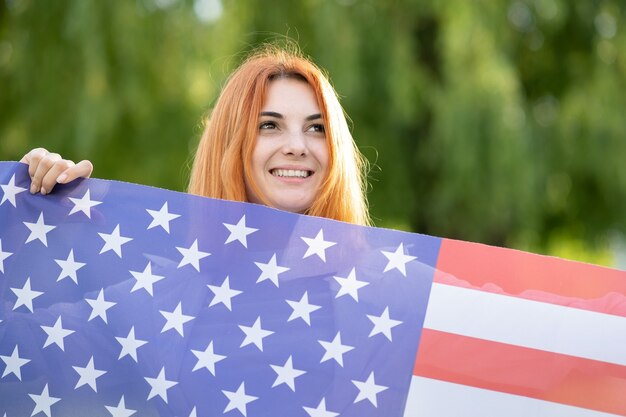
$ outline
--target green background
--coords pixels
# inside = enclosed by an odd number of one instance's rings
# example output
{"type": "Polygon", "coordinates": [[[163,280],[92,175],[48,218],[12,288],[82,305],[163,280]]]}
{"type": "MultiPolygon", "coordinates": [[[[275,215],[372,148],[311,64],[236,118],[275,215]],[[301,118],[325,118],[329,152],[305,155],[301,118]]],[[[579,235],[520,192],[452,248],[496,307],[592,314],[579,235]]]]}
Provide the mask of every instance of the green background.
{"type": "Polygon", "coordinates": [[[626,3],[622,0],[420,0],[284,0],[107,0],[0,0],[0,160],[16,160],[33,147],[44,146],[74,160],[91,159],[96,167],[94,176],[184,190],[192,153],[202,130],[202,124],[226,77],[253,46],[290,37],[328,73],[351,120],[354,138],[372,165],[369,175],[371,212],[376,225],[545,253],[624,268],[626,221],[626,3]]]}

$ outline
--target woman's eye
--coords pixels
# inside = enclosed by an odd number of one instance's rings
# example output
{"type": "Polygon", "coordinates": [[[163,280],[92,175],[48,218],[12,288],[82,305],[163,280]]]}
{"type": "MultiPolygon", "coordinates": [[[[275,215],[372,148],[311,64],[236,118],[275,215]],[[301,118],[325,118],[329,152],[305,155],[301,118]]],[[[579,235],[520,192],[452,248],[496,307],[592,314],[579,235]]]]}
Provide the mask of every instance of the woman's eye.
{"type": "Polygon", "coordinates": [[[268,121],[260,123],[259,128],[260,129],[265,130],[270,129],[274,129],[277,127],[275,123],[271,121],[268,121]]]}
{"type": "Polygon", "coordinates": [[[324,125],[322,124],[314,124],[308,129],[315,132],[324,133],[325,131],[324,125]]]}

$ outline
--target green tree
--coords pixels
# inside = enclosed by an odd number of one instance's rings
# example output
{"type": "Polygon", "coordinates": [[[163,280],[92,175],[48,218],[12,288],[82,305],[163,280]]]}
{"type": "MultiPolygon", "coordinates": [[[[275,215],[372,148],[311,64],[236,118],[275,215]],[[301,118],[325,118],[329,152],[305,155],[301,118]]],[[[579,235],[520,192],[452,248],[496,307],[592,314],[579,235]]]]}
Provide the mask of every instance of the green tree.
{"type": "Polygon", "coordinates": [[[269,40],[295,39],[306,53],[327,70],[353,123],[353,136],[372,164],[370,175],[372,213],[377,225],[562,255],[562,247],[579,247],[579,252],[564,254],[601,263],[608,236],[622,236],[626,230],[626,172],[622,158],[626,153],[625,99],[626,63],[625,2],[614,0],[571,3],[564,0],[481,0],[472,2],[421,0],[310,0],[278,2],[217,0],[58,1],[0,0],[0,159],[17,159],[31,147],[44,146],[75,159],[92,158],[97,176],[184,190],[190,156],[202,130],[202,122],[228,74],[252,47],[269,40]]]}

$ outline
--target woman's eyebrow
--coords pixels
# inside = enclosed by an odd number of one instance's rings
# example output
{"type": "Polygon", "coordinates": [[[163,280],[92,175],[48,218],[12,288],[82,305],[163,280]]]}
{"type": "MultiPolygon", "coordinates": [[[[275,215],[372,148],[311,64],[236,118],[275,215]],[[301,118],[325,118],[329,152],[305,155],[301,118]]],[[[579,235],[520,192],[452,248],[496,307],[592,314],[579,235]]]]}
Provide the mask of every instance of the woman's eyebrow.
{"type": "Polygon", "coordinates": [[[282,119],[285,117],[281,114],[276,112],[268,111],[264,111],[260,113],[260,116],[265,116],[277,118],[282,119]]]}
{"type": "MultiPolygon", "coordinates": [[[[282,119],[285,117],[281,114],[276,112],[270,111],[264,111],[260,113],[260,116],[272,117],[280,119],[282,119]]],[[[306,121],[310,121],[322,118],[321,114],[317,113],[319,114],[313,114],[305,118],[306,121]]]]}

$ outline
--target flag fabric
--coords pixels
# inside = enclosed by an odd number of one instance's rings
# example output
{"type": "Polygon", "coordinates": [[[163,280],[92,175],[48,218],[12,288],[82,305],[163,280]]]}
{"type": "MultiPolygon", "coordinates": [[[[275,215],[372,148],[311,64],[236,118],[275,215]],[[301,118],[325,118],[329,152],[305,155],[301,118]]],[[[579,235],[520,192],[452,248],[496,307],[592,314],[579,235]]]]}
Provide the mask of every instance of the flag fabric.
{"type": "Polygon", "coordinates": [[[211,199],[126,183],[91,179],[58,186],[49,196],[30,195],[27,166],[6,161],[0,164],[0,417],[137,416],[286,416],[293,417],[372,416],[403,416],[441,242],[439,238],[354,225],[280,211],[257,205],[211,199]]]}
{"type": "Polygon", "coordinates": [[[287,213],[255,205],[207,199],[135,185],[89,179],[59,187],[51,196],[29,195],[26,168],[20,164],[0,162],[0,416],[211,416],[215,415],[286,416],[522,417],[535,416],[583,417],[626,416],[626,272],[490,246],[354,225],[287,213]]]}
{"type": "Polygon", "coordinates": [[[626,272],[602,267],[500,248],[444,239],[438,258],[435,276],[411,386],[405,417],[419,416],[510,417],[581,417],[626,416],[626,272]]]}

